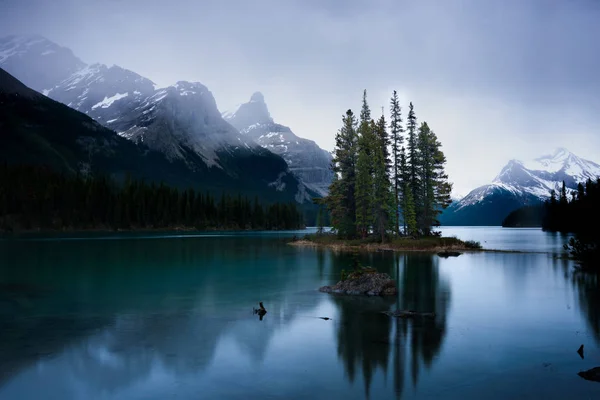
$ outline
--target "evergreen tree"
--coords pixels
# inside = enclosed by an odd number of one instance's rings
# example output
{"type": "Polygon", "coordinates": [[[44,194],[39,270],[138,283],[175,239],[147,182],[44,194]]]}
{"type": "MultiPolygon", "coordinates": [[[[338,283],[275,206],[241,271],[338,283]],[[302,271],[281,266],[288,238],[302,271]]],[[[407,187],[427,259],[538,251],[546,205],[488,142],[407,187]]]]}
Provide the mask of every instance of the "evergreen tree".
{"type": "Polygon", "coordinates": [[[373,186],[374,200],[373,198],[375,230],[379,236],[382,242],[385,241],[386,234],[391,224],[391,211],[393,207],[393,195],[391,190],[392,186],[389,179],[388,168],[389,152],[387,151],[389,143],[385,119],[383,114],[375,125],[371,128],[375,133],[375,146],[373,150],[373,163],[374,167],[373,180],[373,186]]]}
{"type": "Polygon", "coordinates": [[[373,223],[373,208],[374,204],[373,191],[374,186],[372,170],[373,168],[373,161],[372,156],[375,143],[375,137],[372,124],[362,123],[359,129],[360,135],[358,141],[358,157],[356,169],[356,223],[358,232],[362,238],[366,237],[373,223]]]}
{"type": "Polygon", "coordinates": [[[356,167],[356,224],[358,232],[362,238],[367,236],[373,223],[373,202],[374,198],[373,187],[373,157],[377,144],[374,122],[370,119],[371,113],[367,101],[367,93],[365,89],[363,93],[362,105],[358,130],[358,157],[356,167]]]}
{"type": "Polygon", "coordinates": [[[336,145],[332,162],[332,169],[334,173],[334,178],[327,198],[326,203],[331,215],[331,222],[332,226],[341,238],[351,238],[356,236],[356,201],[355,197],[356,183],[357,145],[356,118],[351,110],[348,110],[342,120],[343,125],[336,135],[336,145]]]}
{"type": "Polygon", "coordinates": [[[419,173],[420,191],[419,189],[420,202],[417,211],[417,222],[420,233],[424,235],[431,235],[431,227],[439,225],[437,217],[451,202],[450,197],[452,186],[448,181],[448,176],[445,174],[444,167],[446,160],[441,148],[441,144],[433,131],[429,127],[425,121],[419,128],[418,142],[420,158],[419,173]]]}
{"type": "Polygon", "coordinates": [[[415,206],[411,188],[410,185],[410,172],[406,158],[406,151],[403,146],[400,151],[400,170],[402,179],[401,194],[402,217],[403,221],[403,231],[406,236],[417,236],[417,227],[415,206]]]}
{"type": "Polygon", "coordinates": [[[403,143],[403,131],[402,124],[401,109],[396,91],[394,89],[390,104],[390,128],[392,144],[392,162],[393,168],[392,175],[392,179],[394,190],[394,202],[393,202],[395,218],[395,232],[398,236],[400,233],[400,210],[401,202],[400,198],[402,190],[403,182],[401,168],[401,150],[403,143]]]}
{"type": "Polygon", "coordinates": [[[408,148],[407,163],[409,171],[409,185],[415,205],[419,203],[419,191],[420,187],[419,176],[419,163],[420,165],[418,150],[417,125],[417,120],[412,102],[409,105],[409,112],[407,118],[407,130],[408,148]]]}

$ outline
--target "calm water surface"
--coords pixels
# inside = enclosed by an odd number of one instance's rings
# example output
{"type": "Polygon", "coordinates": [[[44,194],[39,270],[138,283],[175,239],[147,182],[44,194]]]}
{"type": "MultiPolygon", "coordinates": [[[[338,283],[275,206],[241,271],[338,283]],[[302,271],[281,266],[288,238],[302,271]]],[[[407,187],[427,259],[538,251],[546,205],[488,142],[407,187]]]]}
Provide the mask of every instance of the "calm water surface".
{"type": "MultiPolygon", "coordinates": [[[[462,398],[600,399],[600,383],[584,381],[576,372],[600,365],[600,294],[598,280],[573,274],[571,263],[547,254],[477,253],[443,260],[436,255],[381,253],[361,256],[362,262],[387,272],[397,280],[401,293],[395,298],[336,297],[315,291],[320,286],[335,282],[352,261],[352,255],[287,246],[285,237],[294,233],[263,234],[189,235],[166,237],[159,235],[109,237],[12,240],[0,240],[0,399],[326,399],[462,398]],[[393,320],[379,312],[398,308],[437,313],[436,319],[417,321],[393,320]],[[261,300],[269,311],[262,321],[251,310],[261,300]],[[585,360],[575,352],[584,343],[585,360]]],[[[444,228],[444,233],[477,240],[491,248],[560,252],[565,238],[530,229],[470,228],[444,228]]]]}

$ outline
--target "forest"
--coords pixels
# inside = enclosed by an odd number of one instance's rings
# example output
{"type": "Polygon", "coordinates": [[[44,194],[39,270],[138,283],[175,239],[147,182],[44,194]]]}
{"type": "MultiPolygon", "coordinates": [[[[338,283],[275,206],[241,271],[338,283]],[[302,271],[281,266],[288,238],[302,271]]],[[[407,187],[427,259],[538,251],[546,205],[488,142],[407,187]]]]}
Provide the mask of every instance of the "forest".
{"type": "Polygon", "coordinates": [[[48,167],[0,164],[0,231],[57,230],[120,229],[124,230],[165,229],[234,229],[271,230],[298,229],[304,226],[302,214],[294,204],[261,204],[257,198],[253,200],[240,195],[234,196],[224,193],[217,197],[209,193],[202,193],[193,189],[181,190],[161,184],[151,184],[129,178],[122,184],[117,184],[104,176],[87,176],[59,173],[48,167]]]}
{"type": "Polygon", "coordinates": [[[439,224],[437,217],[451,202],[450,197],[452,186],[444,169],[446,159],[441,149],[441,144],[436,135],[426,122],[418,124],[413,104],[410,103],[405,128],[397,92],[394,91],[390,101],[390,118],[389,125],[383,115],[376,121],[372,118],[365,89],[359,119],[349,109],[342,119],[342,127],[337,133],[332,167],[335,173],[329,194],[323,201],[329,211],[332,227],[339,237],[344,239],[365,238],[372,235],[382,242],[388,240],[391,235],[413,237],[438,235],[431,229],[439,224]]]}
{"type": "Polygon", "coordinates": [[[600,231],[596,228],[600,222],[600,210],[598,206],[600,202],[600,177],[596,181],[588,180],[585,184],[579,183],[576,191],[569,197],[564,181],[559,194],[552,190],[549,199],[543,203],[536,205],[522,207],[510,213],[503,221],[503,227],[541,226],[544,231],[568,233],[576,234],[570,239],[566,249],[586,268],[591,266],[600,272],[600,231]]]}
{"type": "Polygon", "coordinates": [[[558,198],[553,190],[550,199],[544,204],[545,210],[541,228],[548,231],[553,231],[575,233],[574,237],[570,239],[566,248],[584,269],[600,272],[600,232],[597,227],[600,222],[600,210],[598,206],[600,202],[600,177],[595,181],[588,180],[585,184],[579,183],[576,193],[569,200],[567,196],[564,183],[560,194],[558,198]]]}

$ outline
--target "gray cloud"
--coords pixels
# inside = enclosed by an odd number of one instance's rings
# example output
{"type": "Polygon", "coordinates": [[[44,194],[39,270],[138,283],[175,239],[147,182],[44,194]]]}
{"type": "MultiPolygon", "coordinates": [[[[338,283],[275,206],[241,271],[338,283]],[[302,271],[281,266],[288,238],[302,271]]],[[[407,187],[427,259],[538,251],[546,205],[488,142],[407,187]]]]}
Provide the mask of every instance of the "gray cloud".
{"type": "Polygon", "coordinates": [[[497,1],[465,0],[377,1],[259,0],[254,1],[130,0],[95,1],[91,0],[0,0],[0,34],[37,32],[73,49],[86,62],[114,63],[133,70],[164,86],[179,80],[201,81],[212,90],[222,111],[244,101],[257,89],[264,93],[274,119],[293,128],[298,135],[316,140],[323,147],[331,150],[342,113],[348,108],[358,109],[362,89],[367,88],[372,107],[378,114],[381,106],[387,106],[392,89],[398,89],[406,107],[409,100],[414,101],[418,117],[429,122],[443,142],[448,160],[448,170],[459,194],[489,181],[510,158],[529,158],[551,151],[553,147],[564,146],[582,156],[597,161],[600,148],[599,88],[600,57],[596,43],[600,35],[600,4],[590,0],[513,0],[497,1]]]}

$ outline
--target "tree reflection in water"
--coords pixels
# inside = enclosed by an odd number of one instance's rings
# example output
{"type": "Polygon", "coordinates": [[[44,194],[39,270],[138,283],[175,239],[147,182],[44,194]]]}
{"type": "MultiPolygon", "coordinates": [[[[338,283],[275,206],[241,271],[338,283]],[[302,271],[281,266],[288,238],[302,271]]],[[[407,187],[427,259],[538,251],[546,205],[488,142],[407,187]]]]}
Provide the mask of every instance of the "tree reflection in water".
{"type": "MultiPolygon", "coordinates": [[[[410,361],[410,371],[413,384],[416,388],[421,367],[429,368],[441,348],[446,331],[447,315],[450,297],[450,287],[439,273],[437,256],[429,254],[405,254],[401,255],[367,255],[358,256],[363,264],[375,266],[379,271],[388,273],[396,279],[399,290],[397,297],[375,298],[352,296],[333,296],[333,301],[339,309],[339,324],[337,328],[338,354],[343,360],[346,374],[350,381],[354,382],[358,369],[362,369],[366,397],[368,398],[373,377],[379,367],[386,379],[390,362],[396,395],[400,397],[404,389],[407,353],[410,361]],[[398,309],[425,312],[435,312],[436,318],[420,318],[414,319],[390,318],[380,312],[393,309],[398,309]]],[[[336,264],[345,264],[347,269],[353,259],[347,255],[338,255],[336,264]]],[[[338,265],[336,270],[341,270],[342,266],[338,265]]]]}

